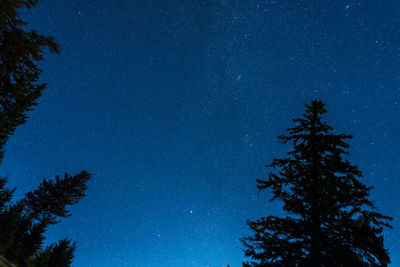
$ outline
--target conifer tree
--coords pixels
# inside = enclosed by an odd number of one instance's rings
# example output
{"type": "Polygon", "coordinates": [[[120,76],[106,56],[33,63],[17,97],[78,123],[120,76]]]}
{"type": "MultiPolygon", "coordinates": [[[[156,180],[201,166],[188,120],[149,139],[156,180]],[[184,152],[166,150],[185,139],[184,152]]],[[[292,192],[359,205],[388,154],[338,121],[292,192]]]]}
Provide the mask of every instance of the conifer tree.
{"type": "MultiPolygon", "coordinates": [[[[75,244],[68,239],[64,239],[47,247],[43,247],[44,234],[49,224],[56,224],[59,218],[64,218],[70,215],[68,208],[79,201],[84,196],[90,176],[85,170],[80,173],[72,176],[65,174],[64,178],[57,177],[53,180],[44,179],[37,189],[27,193],[23,199],[11,202],[15,189],[7,188],[7,178],[0,178],[0,266],[49,266],[71,266],[75,244]]],[[[26,23],[20,18],[18,11],[22,8],[34,8],[39,0],[0,0],[0,163],[4,156],[4,148],[8,139],[14,132],[17,127],[26,121],[28,112],[32,109],[47,84],[37,83],[41,72],[36,63],[43,59],[43,51],[46,47],[52,52],[59,53],[59,45],[50,37],[45,37],[32,30],[26,30],[26,23]]]]}
{"type": "Polygon", "coordinates": [[[39,34],[33,30],[25,30],[27,23],[20,18],[18,11],[22,8],[34,8],[37,4],[39,0],[0,0],[0,105],[0,147],[4,150],[4,145],[10,135],[14,133],[16,127],[24,123],[27,118],[27,112],[31,111],[37,100],[41,95],[47,84],[37,82],[41,71],[37,66],[37,62],[43,59],[43,51],[46,47],[52,52],[59,53],[59,45],[54,41],[52,37],[46,37],[39,34]]]}
{"type": "Polygon", "coordinates": [[[271,189],[273,195],[270,201],[281,200],[287,217],[268,216],[255,221],[246,222],[255,235],[241,239],[245,249],[245,255],[247,259],[243,266],[377,266],[386,266],[390,261],[388,251],[384,248],[383,233],[384,227],[390,227],[391,217],[380,214],[374,205],[368,198],[372,188],[365,185],[360,181],[362,174],[358,168],[350,163],[343,155],[347,155],[349,146],[345,141],[353,136],[333,133],[333,128],[325,123],[321,117],[326,111],[322,102],[315,100],[310,105],[306,105],[306,111],[302,118],[293,120],[296,126],[287,130],[289,134],[277,137],[284,144],[288,143],[292,145],[292,149],[288,152],[286,157],[275,159],[267,166],[277,170],[270,173],[267,180],[257,180],[259,190],[271,189]]]}

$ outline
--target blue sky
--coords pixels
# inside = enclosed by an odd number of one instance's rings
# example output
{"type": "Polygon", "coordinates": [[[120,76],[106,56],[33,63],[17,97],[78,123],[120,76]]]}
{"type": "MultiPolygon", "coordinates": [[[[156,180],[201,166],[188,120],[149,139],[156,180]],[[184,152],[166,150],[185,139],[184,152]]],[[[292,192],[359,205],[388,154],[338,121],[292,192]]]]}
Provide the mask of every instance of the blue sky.
{"type": "Polygon", "coordinates": [[[245,221],[280,212],[279,204],[267,204],[268,193],[257,194],[255,179],[266,177],[268,170],[263,167],[274,157],[282,156],[288,148],[274,138],[292,125],[290,120],[302,114],[305,104],[316,98],[326,102],[328,111],[326,119],[337,131],[353,135],[349,159],[363,171],[365,184],[374,186],[372,196],[381,212],[395,217],[394,230],[385,231],[385,243],[392,256],[392,266],[400,265],[400,236],[398,219],[400,200],[399,194],[400,146],[398,140],[400,125],[400,100],[399,79],[400,31],[400,1],[174,1],[153,1],[103,0],[81,1],[41,0],[37,8],[23,13],[30,26],[43,34],[53,36],[61,46],[61,55],[48,55],[41,65],[43,72],[41,78],[48,86],[27,123],[19,128],[9,142],[1,171],[9,176],[10,185],[17,186],[17,197],[36,187],[44,177],[87,170],[94,175],[89,184],[88,196],[72,209],[72,216],[49,230],[47,243],[68,236],[78,241],[74,266],[240,266],[244,256],[238,239],[250,234],[245,221]]]}

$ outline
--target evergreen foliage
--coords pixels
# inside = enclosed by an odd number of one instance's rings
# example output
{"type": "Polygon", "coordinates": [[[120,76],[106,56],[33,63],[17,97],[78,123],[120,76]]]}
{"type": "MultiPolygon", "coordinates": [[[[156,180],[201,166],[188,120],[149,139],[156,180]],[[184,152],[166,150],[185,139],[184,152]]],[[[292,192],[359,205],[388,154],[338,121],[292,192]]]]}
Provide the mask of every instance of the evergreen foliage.
{"type": "Polygon", "coordinates": [[[52,52],[59,53],[59,45],[54,41],[52,37],[46,37],[39,34],[33,30],[25,30],[27,23],[22,20],[18,14],[18,10],[23,7],[32,8],[37,5],[38,0],[0,0],[0,107],[0,146],[3,150],[8,137],[15,132],[16,127],[24,123],[27,118],[27,114],[36,103],[36,101],[41,95],[46,86],[44,83],[37,83],[41,70],[37,67],[37,62],[43,59],[43,52],[46,47],[52,52]]]}
{"type": "MultiPolygon", "coordinates": [[[[37,189],[27,193],[23,199],[11,202],[15,188],[11,189],[6,186],[7,178],[0,178],[0,265],[11,266],[44,266],[71,266],[75,244],[68,239],[64,239],[47,247],[43,247],[44,233],[49,225],[58,223],[57,218],[64,218],[70,215],[68,207],[76,203],[84,196],[90,176],[85,170],[76,175],[70,177],[67,173],[63,178],[57,177],[53,180],[44,179],[37,189]]],[[[36,64],[43,59],[43,52],[46,47],[52,52],[59,53],[59,45],[50,37],[45,37],[32,30],[26,30],[26,23],[19,16],[18,12],[20,8],[34,8],[39,0],[0,0],[0,163],[4,156],[4,148],[9,136],[13,134],[17,126],[22,124],[26,121],[28,112],[32,110],[46,85],[38,82],[41,71],[36,64]]]]}
{"type": "Polygon", "coordinates": [[[249,261],[244,262],[242,266],[386,266],[390,261],[388,251],[384,248],[383,237],[383,229],[390,226],[391,217],[380,214],[368,197],[372,188],[365,185],[360,181],[362,174],[358,168],[342,157],[348,154],[347,150],[349,146],[346,140],[353,137],[349,135],[332,133],[333,128],[325,123],[321,117],[326,111],[322,102],[315,100],[310,105],[306,105],[306,111],[302,118],[293,120],[296,126],[287,130],[289,135],[283,135],[278,137],[281,142],[291,144],[292,148],[284,158],[274,159],[271,164],[266,166],[277,170],[269,174],[266,180],[257,180],[259,190],[271,189],[273,195],[269,202],[280,199],[283,203],[283,209],[288,215],[283,218],[272,216],[265,217],[258,220],[246,222],[255,235],[241,240],[245,248],[245,255],[249,261]]]}

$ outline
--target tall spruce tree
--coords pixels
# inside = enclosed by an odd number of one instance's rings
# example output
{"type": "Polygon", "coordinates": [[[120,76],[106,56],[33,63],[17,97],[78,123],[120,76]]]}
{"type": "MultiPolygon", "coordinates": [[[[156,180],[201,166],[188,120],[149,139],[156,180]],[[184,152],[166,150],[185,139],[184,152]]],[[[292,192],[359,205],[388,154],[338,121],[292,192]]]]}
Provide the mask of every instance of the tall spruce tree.
{"type": "MultiPolygon", "coordinates": [[[[44,232],[50,224],[56,224],[59,218],[64,218],[70,215],[68,208],[79,201],[84,196],[90,176],[85,170],[80,173],[72,176],[65,174],[64,178],[57,177],[53,180],[44,179],[37,189],[27,193],[23,199],[11,202],[15,188],[11,189],[6,186],[7,178],[0,178],[0,266],[71,266],[75,244],[68,239],[64,239],[49,246],[43,248],[44,232]]],[[[17,127],[26,121],[28,112],[32,109],[47,84],[37,82],[41,71],[36,64],[43,59],[43,52],[46,47],[52,52],[59,53],[59,45],[50,37],[45,37],[32,30],[26,30],[27,24],[20,17],[18,11],[22,8],[34,8],[37,4],[38,0],[0,0],[0,163],[4,156],[5,144],[17,127]]]]}
{"type": "Polygon", "coordinates": [[[241,240],[245,248],[245,255],[247,259],[242,266],[386,266],[390,261],[388,251],[384,248],[383,237],[383,229],[390,226],[391,217],[380,214],[368,198],[371,188],[359,181],[363,174],[358,169],[342,156],[348,154],[347,150],[349,146],[346,140],[353,137],[349,135],[332,133],[333,128],[325,123],[321,117],[326,111],[322,102],[315,100],[310,105],[306,105],[306,111],[302,118],[293,120],[296,126],[287,130],[289,135],[283,135],[278,137],[281,142],[291,144],[292,148],[284,158],[274,159],[268,167],[275,169],[266,180],[257,180],[259,190],[271,189],[273,195],[269,202],[280,199],[283,203],[283,209],[286,213],[287,217],[268,216],[255,221],[247,221],[254,235],[241,240]]]}

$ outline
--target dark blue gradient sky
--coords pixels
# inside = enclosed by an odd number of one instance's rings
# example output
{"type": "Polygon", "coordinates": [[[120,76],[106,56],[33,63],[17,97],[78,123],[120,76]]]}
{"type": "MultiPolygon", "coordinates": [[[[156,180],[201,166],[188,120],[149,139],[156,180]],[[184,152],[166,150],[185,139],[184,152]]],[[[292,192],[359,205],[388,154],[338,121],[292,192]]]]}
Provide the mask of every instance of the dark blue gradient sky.
{"type": "Polygon", "coordinates": [[[9,175],[10,185],[17,186],[17,198],[37,186],[42,178],[85,169],[93,174],[87,197],[72,209],[72,216],[49,230],[47,243],[68,236],[78,241],[74,266],[227,266],[240,266],[243,255],[238,239],[249,234],[245,219],[255,219],[268,214],[280,214],[279,204],[266,204],[269,193],[257,194],[255,178],[265,178],[267,171],[263,166],[274,157],[281,156],[289,148],[278,143],[276,137],[291,125],[291,119],[303,113],[303,104],[317,98],[326,102],[328,111],[326,119],[339,132],[353,134],[349,159],[363,170],[365,183],[374,186],[372,197],[382,212],[395,217],[394,230],[386,231],[386,247],[391,251],[393,266],[400,266],[400,182],[399,177],[400,165],[400,1],[339,0],[309,1],[149,0],[41,0],[38,9],[23,13],[31,27],[46,35],[52,35],[62,46],[61,56],[48,56],[41,65],[44,71],[41,79],[49,84],[28,122],[19,128],[9,142],[5,159],[0,171],[9,175]]]}

